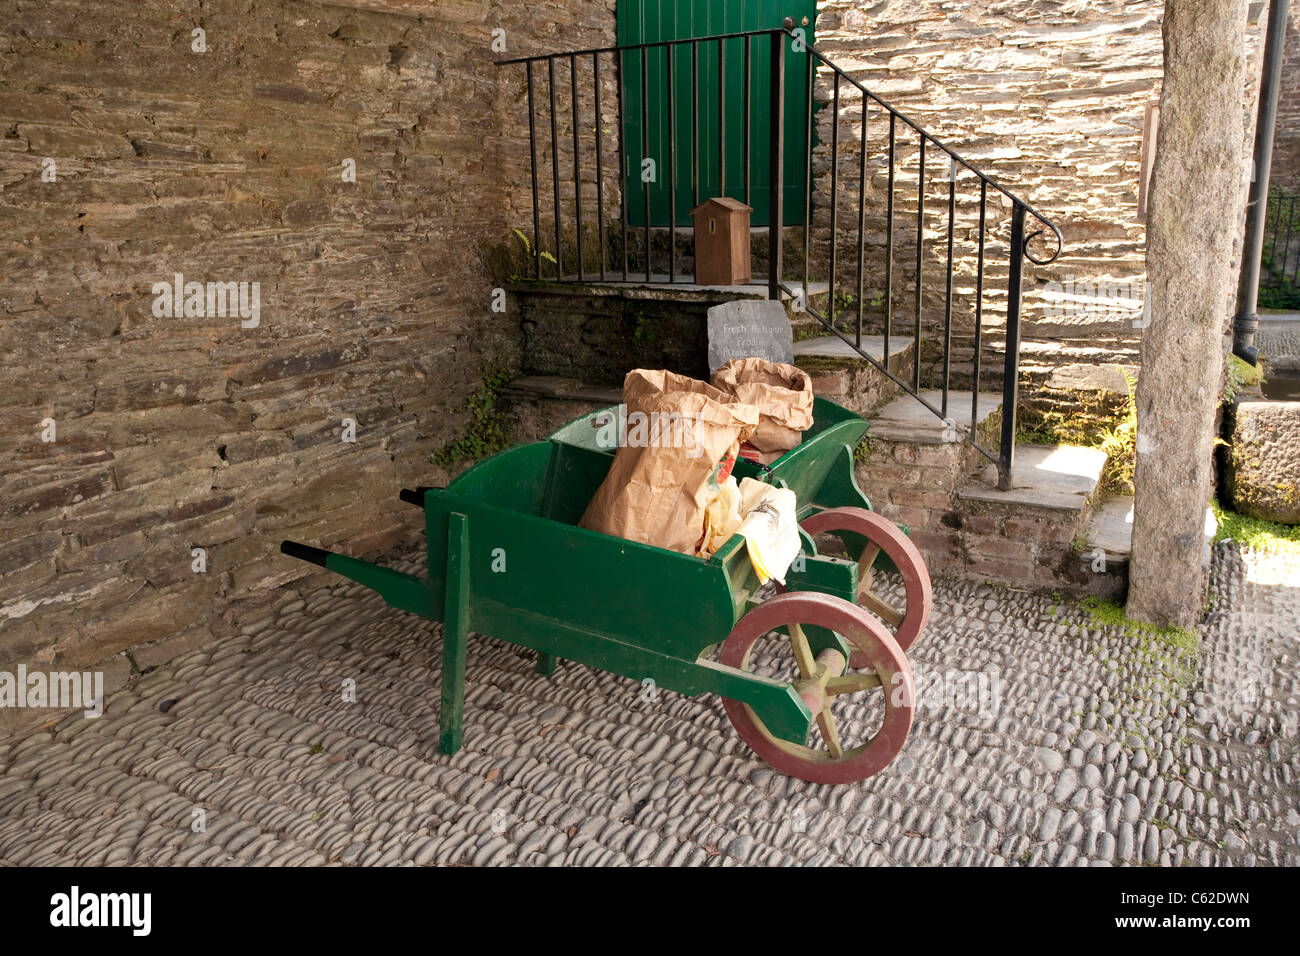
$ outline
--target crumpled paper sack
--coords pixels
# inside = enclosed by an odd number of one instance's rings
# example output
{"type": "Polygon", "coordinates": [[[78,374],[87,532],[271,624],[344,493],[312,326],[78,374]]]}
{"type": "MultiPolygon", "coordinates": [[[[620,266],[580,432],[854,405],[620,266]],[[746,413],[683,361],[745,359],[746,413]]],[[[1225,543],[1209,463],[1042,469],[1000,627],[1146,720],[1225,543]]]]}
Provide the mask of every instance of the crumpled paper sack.
{"type": "Polygon", "coordinates": [[[635,415],[646,416],[655,426],[641,433],[629,426],[627,438],[616,451],[610,470],[579,521],[581,527],[686,554],[699,554],[705,533],[705,512],[726,480],[742,442],[751,436],[759,420],[757,408],[736,402],[707,383],[664,370],[637,369],[626,375],[623,393],[630,421],[635,415]],[[639,433],[653,437],[648,443],[638,439],[639,433]]]}
{"type": "Polygon", "coordinates": [[[748,443],[758,452],[757,459],[768,465],[801,443],[803,432],[813,426],[814,392],[810,375],[798,367],[754,357],[731,360],[719,368],[712,377],[712,385],[732,396],[735,401],[755,406],[760,414],[758,426],[748,443]]]}
{"type": "Polygon", "coordinates": [[[720,486],[717,494],[709,503],[705,510],[703,543],[700,549],[701,556],[708,558],[722,547],[739,528],[742,522],[741,497],[735,477],[729,476],[720,486]]]}

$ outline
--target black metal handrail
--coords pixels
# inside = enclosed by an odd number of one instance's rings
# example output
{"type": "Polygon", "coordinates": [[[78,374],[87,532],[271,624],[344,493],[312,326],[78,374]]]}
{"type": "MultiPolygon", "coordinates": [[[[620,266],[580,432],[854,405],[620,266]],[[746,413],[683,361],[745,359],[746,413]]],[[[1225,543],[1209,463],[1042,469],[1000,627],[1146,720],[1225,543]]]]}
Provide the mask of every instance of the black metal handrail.
{"type": "MultiPolygon", "coordinates": [[[[754,41],[766,37],[770,69],[768,149],[770,157],[767,282],[769,298],[798,297],[806,312],[943,421],[956,425],[948,415],[952,365],[954,248],[958,181],[962,169],[976,178],[979,188],[970,428],[963,438],[998,467],[1000,487],[1009,487],[1014,458],[1023,261],[1046,266],[1062,252],[1064,240],[1058,227],[1034,207],[859,82],[794,33],[792,19],[782,28],[538,55],[499,61],[499,66],[524,64],[527,82],[533,221],[534,278],[543,279],[543,257],[555,262],[553,282],[584,282],[620,274],[624,282],[644,272],[645,282],[656,282],[653,270],[650,181],[644,177],[644,270],[630,268],[629,146],[625,141],[623,79],[630,59],[640,72],[641,157],[650,154],[649,51],[662,49],[666,66],[669,192],[667,283],[677,283],[676,229],[677,154],[674,50],[689,45],[692,65],[691,114],[691,172],[695,203],[700,200],[700,97],[698,55],[701,44],[716,44],[719,54],[717,99],[720,117],[725,108],[726,72],[722,62],[728,41],[744,40],[744,197],[750,202],[751,97],[754,41]],[[983,448],[977,434],[987,268],[990,264],[988,200],[994,191],[1011,204],[1007,276],[1006,328],[1001,435],[998,452],[983,448]],[[920,395],[926,242],[927,154],[937,151],[949,161],[941,393],[939,407],[920,395]],[[792,41],[807,53],[807,125],[804,145],[806,205],[804,212],[802,290],[785,281],[783,244],[786,50],[792,41]],[[868,105],[889,122],[885,241],[883,351],[880,361],[863,348],[868,105]],[[858,204],[856,252],[856,322],[852,339],[836,328],[835,305],[839,242],[838,220],[840,94],[845,83],[860,93],[862,138],[858,168],[858,204]],[[914,371],[909,383],[888,368],[894,323],[895,237],[900,135],[915,134],[917,153],[915,284],[912,325],[914,371]],[[814,194],[814,87],[819,63],[832,77],[830,167],[829,305],[824,314],[810,303],[814,194]],[[602,137],[601,66],[606,60],[616,68],[621,269],[610,268],[604,223],[604,146],[602,137]],[[581,158],[578,65],[590,58],[595,134],[595,183],[599,257],[589,276],[583,241],[583,184],[581,158]],[[566,273],[563,239],[556,61],[569,63],[576,274],[566,273]],[[548,79],[554,238],[554,256],[542,249],[541,194],[539,190],[536,69],[544,63],[548,79]],[[1056,238],[1051,254],[1035,255],[1029,245],[1044,234],[1056,238]]],[[[719,191],[725,193],[725,124],[718,123],[719,191]]]]}
{"type": "Polygon", "coordinates": [[[1268,193],[1260,284],[1259,305],[1274,308],[1300,308],[1300,197],[1274,185],[1268,193]]]}

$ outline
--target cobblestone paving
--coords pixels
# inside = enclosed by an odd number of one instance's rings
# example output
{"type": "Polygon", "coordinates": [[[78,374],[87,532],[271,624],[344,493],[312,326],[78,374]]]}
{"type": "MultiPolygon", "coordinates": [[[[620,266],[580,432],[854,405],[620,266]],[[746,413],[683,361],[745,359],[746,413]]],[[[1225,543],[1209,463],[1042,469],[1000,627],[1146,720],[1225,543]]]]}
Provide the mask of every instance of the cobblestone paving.
{"type": "Polygon", "coordinates": [[[1049,596],[939,581],[931,626],[911,652],[922,703],[906,751],[887,771],[856,786],[826,789],[777,775],[750,753],[732,730],[717,698],[688,699],[662,690],[651,702],[641,684],[565,662],[550,678],[535,674],[531,654],[490,638],[476,638],[469,653],[465,748],[452,758],[435,755],[440,627],[386,607],[370,592],[348,584],[300,596],[288,590],[278,612],[207,650],[189,654],[111,697],[101,720],[69,717],[48,731],[0,744],[0,862],[11,864],[560,864],[1291,864],[1300,864],[1296,728],[1300,697],[1300,560],[1237,551],[1229,543],[1216,547],[1213,580],[1216,603],[1196,658],[1098,626],[1085,610],[1049,596]],[[1001,690],[977,702],[959,688],[995,673],[1001,690]],[[343,680],[356,681],[356,703],[343,702],[343,680]]]}
{"type": "Polygon", "coordinates": [[[1255,342],[1260,354],[1267,358],[1300,355],[1300,314],[1286,314],[1284,315],[1261,316],[1255,342]]]}

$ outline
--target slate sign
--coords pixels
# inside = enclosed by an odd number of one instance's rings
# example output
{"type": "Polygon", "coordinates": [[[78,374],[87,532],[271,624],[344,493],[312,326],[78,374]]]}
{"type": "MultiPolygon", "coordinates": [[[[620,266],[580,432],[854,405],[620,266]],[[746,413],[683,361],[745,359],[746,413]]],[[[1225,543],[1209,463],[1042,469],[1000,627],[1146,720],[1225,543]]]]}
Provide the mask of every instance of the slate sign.
{"type": "Polygon", "coordinates": [[[728,302],[710,308],[707,313],[708,335],[708,360],[710,375],[731,359],[758,357],[774,362],[788,364],[794,363],[792,330],[784,307],[778,301],[745,299],[728,302]]]}

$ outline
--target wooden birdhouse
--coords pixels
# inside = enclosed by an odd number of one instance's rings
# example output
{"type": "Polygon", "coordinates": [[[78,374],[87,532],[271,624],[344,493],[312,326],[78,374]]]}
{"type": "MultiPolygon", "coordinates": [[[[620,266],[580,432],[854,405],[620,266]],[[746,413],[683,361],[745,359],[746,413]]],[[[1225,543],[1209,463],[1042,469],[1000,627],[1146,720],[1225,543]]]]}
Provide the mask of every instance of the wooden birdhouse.
{"type": "Polygon", "coordinates": [[[737,285],[749,283],[751,277],[750,254],[750,216],[753,208],[737,200],[727,197],[715,197],[705,201],[693,209],[696,283],[704,285],[737,285]]]}

